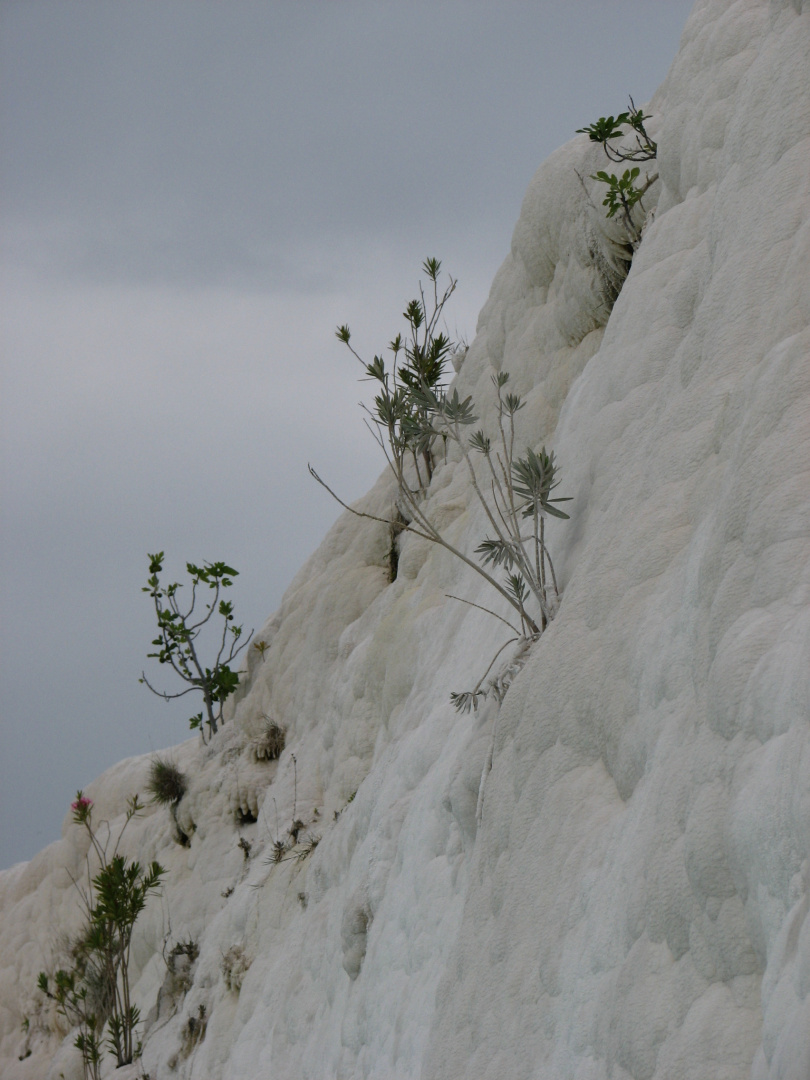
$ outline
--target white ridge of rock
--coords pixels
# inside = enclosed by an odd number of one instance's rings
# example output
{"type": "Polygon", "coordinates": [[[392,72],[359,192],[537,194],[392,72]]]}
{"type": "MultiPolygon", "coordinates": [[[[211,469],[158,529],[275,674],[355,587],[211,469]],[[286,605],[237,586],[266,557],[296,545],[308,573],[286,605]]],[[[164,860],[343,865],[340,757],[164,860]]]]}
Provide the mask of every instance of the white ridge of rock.
{"type": "MultiPolygon", "coordinates": [[[[529,404],[519,415],[521,442],[555,449],[572,521],[550,523],[549,544],[564,593],[558,615],[530,653],[499,708],[490,698],[477,714],[456,714],[447,694],[473,684],[502,638],[491,617],[445,598],[448,592],[491,606],[486,586],[468,568],[419,538],[404,536],[396,581],[388,584],[386,527],[345,514],[294,580],[277,614],[264,626],[227,724],[207,748],[191,740],[173,752],[190,781],[176,818],[191,844],[177,845],[171,815],[155,806],[126,830],[125,854],[166,865],[166,882],[135,928],[134,997],[147,1021],[143,1068],[153,1076],[213,1080],[372,1078],[376,1080],[808,1080],[810,1067],[810,5],[805,0],[697,0],[674,64],[651,104],[661,179],[646,201],[657,206],[614,308],[608,302],[617,235],[576,181],[602,167],[601,151],[581,135],[553,155],[537,172],[456,384],[492,425],[491,373],[505,369],[529,404]],[[268,716],[287,729],[280,760],[257,760],[253,745],[268,716]],[[190,940],[200,956],[171,973],[163,956],[190,940]],[[268,856],[297,817],[299,844],[276,864],[268,856]]],[[[61,840],[0,876],[0,1073],[8,1080],[81,1076],[72,1040],[34,992],[36,977],[81,914],[70,877],[82,871],[87,839],[67,818],[61,840]]],[[[433,477],[429,506],[455,543],[470,553],[486,531],[463,468],[451,457],[433,477]]],[[[88,788],[97,815],[118,831],[128,794],[144,789],[149,757],[117,764],[88,788]]],[[[359,506],[385,516],[394,498],[385,475],[359,506]]]]}

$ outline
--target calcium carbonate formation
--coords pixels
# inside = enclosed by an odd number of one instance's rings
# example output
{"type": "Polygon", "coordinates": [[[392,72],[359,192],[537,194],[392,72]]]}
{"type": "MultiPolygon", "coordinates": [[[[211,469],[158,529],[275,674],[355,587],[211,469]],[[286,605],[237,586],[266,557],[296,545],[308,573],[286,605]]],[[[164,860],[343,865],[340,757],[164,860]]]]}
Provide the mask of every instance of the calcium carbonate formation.
{"type": "MultiPolygon", "coordinates": [[[[392,583],[386,526],[344,514],[296,578],[275,615],[260,632],[228,722],[207,747],[192,739],[173,753],[190,782],[174,816],[156,806],[126,831],[125,853],[166,866],[166,885],[136,925],[133,989],[145,1023],[144,1071],[163,1080],[338,1080],[806,1080],[810,1075],[810,25],[808,0],[698,0],[671,71],[649,107],[661,179],[647,195],[645,234],[614,304],[622,241],[587,177],[605,165],[599,147],[578,135],[539,168],[455,384],[493,427],[491,375],[504,369],[528,404],[518,415],[522,443],[555,449],[572,520],[547,525],[563,599],[553,622],[524,659],[500,705],[493,696],[469,715],[454,711],[448,694],[475,682],[498,643],[498,626],[485,612],[445,599],[448,592],[491,607],[486,584],[446,552],[405,533],[392,583]],[[280,758],[263,753],[270,717],[286,732],[280,758]]],[[[61,840],[0,876],[0,1071],[6,1080],[78,1077],[82,1068],[62,1019],[34,990],[38,973],[82,917],[69,876],[82,870],[88,835],[67,819],[61,840]]],[[[428,507],[454,544],[470,555],[487,530],[463,465],[451,454],[433,476],[428,507]]],[[[149,774],[147,756],[121,762],[87,789],[99,814],[114,822],[149,774]]],[[[387,517],[395,494],[385,474],[360,506],[387,517]]]]}

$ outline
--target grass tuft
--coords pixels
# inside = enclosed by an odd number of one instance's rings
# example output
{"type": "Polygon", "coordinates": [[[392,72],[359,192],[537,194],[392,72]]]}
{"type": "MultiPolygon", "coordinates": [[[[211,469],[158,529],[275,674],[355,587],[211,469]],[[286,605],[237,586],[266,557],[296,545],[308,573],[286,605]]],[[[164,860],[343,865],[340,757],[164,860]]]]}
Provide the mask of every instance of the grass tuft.
{"type": "Polygon", "coordinates": [[[186,778],[173,761],[155,756],[150,763],[149,777],[146,786],[146,790],[150,795],[152,801],[163,805],[174,805],[181,800],[186,790],[186,778]]]}

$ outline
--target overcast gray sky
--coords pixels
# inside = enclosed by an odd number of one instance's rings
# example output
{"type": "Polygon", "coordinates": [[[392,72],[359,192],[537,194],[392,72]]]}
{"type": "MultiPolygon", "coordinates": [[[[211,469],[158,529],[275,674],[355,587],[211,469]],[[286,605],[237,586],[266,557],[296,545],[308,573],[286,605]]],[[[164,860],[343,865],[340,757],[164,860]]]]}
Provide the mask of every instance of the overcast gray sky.
{"type": "Polygon", "coordinates": [[[295,571],[323,536],[339,509],[306,475],[309,459],[351,500],[368,488],[382,466],[361,420],[356,366],[333,336],[338,322],[350,322],[357,347],[370,355],[394,336],[426,255],[437,256],[460,282],[448,313],[449,329],[471,338],[492,278],[506,254],[526,187],[540,162],[585,123],[651,96],[673,59],[692,0],[502,1],[206,0],[0,0],[0,343],[2,350],[2,753],[0,757],[0,867],[29,857],[56,837],[74,791],[122,757],[163,748],[188,737],[189,698],[168,706],[137,683],[154,630],[149,601],[141,592],[149,552],[165,549],[170,576],[181,577],[185,561],[226,559],[242,573],[230,592],[247,631],[270,616],[295,571]]]}

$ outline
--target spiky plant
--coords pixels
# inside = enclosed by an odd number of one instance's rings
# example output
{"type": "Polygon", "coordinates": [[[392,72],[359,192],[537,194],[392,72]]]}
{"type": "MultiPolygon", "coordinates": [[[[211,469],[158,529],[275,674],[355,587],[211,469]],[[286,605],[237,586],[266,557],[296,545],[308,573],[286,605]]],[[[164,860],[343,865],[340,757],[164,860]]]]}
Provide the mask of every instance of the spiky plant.
{"type": "Polygon", "coordinates": [[[173,760],[156,756],[150,761],[149,776],[146,785],[146,790],[151,797],[151,801],[164,805],[172,806],[177,804],[182,798],[186,791],[186,777],[179,769],[173,760]]]}
{"type": "Polygon", "coordinates": [[[253,753],[257,761],[274,761],[279,759],[286,743],[286,729],[271,718],[262,713],[266,725],[262,733],[253,741],[252,746],[253,753]]]}
{"type": "Polygon", "coordinates": [[[307,833],[306,837],[301,843],[300,849],[296,853],[296,859],[300,861],[304,860],[314,852],[320,842],[321,837],[311,833],[307,833]]]}
{"type": "Polygon", "coordinates": [[[418,493],[425,494],[433,473],[436,436],[428,430],[427,417],[419,392],[423,386],[440,391],[446,365],[454,352],[453,343],[439,327],[445,306],[456,289],[457,281],[451,277],[446,287],[440,291],[439,281],[441,261],[428,257],[422,267],[429,281],[427,296],[420,282],[419,297],[408,302],[403,315],[407,324],[406,335],[398,333],[388,345],[393,359],[388,367],[381,355],[375,355],[371,363],[366,363],[353,348],[348,324],[338,327],[336,335],[363,366],[366,378],[379,384],[373,407],[366,410],[378,442],[390,452],[396,471],[402,476],[408,466],[412,466],[418,493]]]}
{"type": "MultiPolygon", "coordinates": [[[[419,346],[415,334],[405,352],[406,363],[389,373],[379,355],[365,367],[367,377],[381,384],[369,425],[397,482],[396,516],[387,519],[356,510],[339,498],[310,465],[309,472],[340,504],[355,515],[386,523],[389,529],[412,533],[443,547],[479,574],[516,614],[518,625],[488,608],[472,604],[503,622],[514,634],[498,651],[492,663],[508,645],[534,640],[545,628],[559,605],[559,592],[545,537],[546,517],[568,518],[557,504],[567,499],[551,495],[560,483],[553,452],[527,447],[521,457],[516,451],[515,416],[525,404],[519,395],[505,390],[510,377],[505,371],[492,376],[497,400],[497,435],[494,441],[481,429],[468,436],[468,429],[478,421],[472,397],[461,399],[456,388],[449,392],[442,383],[444,363],[452,352],[452,344],[435,336],[436,320],[456,285],[454,279],[440,298],[437,281],[440,262],[428,259],[423,266],[434,288],[433,309],[423,347],[419,346]],[[490,533],[476,548],[477,562],[447,540],[431,518],[426,499],[431,472],[426,470],[435,446],[456,444],[470,477],[473,490],[485,512],[490,533]],[[430,355],[429,378],[418,375],[416,361],[430,355]],[[499,567],[505,572],[501,579],[494,574],[499,567]],[[483,459],[476,468],[474,455],[483,459]]],[[[457,709],[477,708],[480,698],[498,686],[505,693],[505,685],[496,673],[489,689],[482,690],[482,679],[473,691],[451,695],[457,709]]],[[[422,301],[406,308],[406,317],[428,313],[421,288],[422,301]]],[[[399,336],[390,345],[395,361],[403,347],[399,336]]],[[[349,346],[348,327],[340,327],[337,336],[349,346]]]]}
{"type": "Polygon", "coordinates": [[[267,863],[278,864],[283,860],[285,855],[288,850],[288,845],[283,841],[277,839],[271,843],[269,857],[265,860],[267,863]]]}

